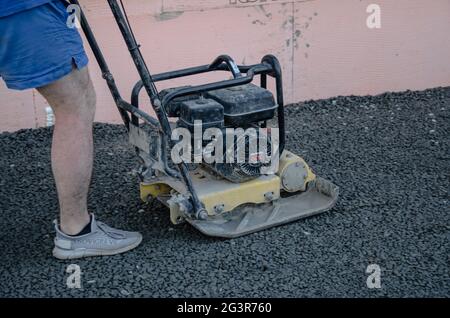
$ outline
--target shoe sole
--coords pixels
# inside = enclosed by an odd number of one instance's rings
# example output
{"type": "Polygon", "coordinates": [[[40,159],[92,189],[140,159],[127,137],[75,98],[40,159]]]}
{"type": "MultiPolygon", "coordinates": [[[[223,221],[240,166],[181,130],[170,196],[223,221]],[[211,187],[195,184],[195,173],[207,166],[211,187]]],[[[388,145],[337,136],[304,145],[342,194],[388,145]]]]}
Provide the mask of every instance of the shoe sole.
{"type": "Polygon", "coordinates": [[[88,249],[66,250],[56,247],[53,250],[53,256],[58,259],[62,260],[75,259],[87,257],[104,256],[109,256],[123,253],[133,249],[137,247],[142,241],[142,236],[136,242],[127,246],[114,250],[110,250],[88,249]]]}

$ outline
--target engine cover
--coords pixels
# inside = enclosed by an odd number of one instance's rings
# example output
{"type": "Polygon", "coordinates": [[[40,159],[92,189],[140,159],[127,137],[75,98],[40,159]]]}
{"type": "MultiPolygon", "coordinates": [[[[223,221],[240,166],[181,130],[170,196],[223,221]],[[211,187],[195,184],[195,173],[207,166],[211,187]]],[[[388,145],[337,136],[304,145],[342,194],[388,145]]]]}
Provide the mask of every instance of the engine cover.
{"type": "Polygon", "coordinates": [[[277,105],[271,92],[253,84],[247,84],[228,88],[210,91],[206,93],[206,96],[215,100],[224,107],[224,117],[226,125],[236,127],[244,127],[248,125],[248,123],[255,123],[273,118],[277,107],[277,105]]]}

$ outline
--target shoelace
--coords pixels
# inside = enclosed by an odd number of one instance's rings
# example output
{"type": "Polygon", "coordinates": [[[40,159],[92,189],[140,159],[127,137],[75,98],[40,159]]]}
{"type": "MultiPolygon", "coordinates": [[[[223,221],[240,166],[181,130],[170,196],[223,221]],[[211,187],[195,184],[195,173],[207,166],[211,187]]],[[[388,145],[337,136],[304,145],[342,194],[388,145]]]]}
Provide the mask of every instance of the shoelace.
{"type": "Polygon", "coordinates": [[[115,230],[111,228],[102,222],[97,222],[97,227],[108,236],[114,239],[124,239],[126,238],[124,234],[119,233],[115,232],[115,230]]]}

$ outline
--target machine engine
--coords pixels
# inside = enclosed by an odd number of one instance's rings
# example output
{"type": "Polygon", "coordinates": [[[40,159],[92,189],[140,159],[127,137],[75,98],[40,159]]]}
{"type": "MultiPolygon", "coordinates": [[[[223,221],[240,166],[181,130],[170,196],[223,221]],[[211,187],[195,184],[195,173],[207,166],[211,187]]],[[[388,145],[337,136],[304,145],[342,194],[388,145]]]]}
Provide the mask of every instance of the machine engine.
{"type": "MultiPolygon", "coordinates": [[[[263,168],[269,166],[272,148],[272,144],[270,136],[270,130],[260,129],[261,123],[274,117],[277,105],[271,92],[253,84],[248,84],[210,91],[203,94],[191,95],[175,99],[167,107],[166,111],[169,117],[178,117],[177,126],[185,128],[194,134],[195,120],[202,120],[202,131],[211,128],[222,129],[223,159],[218,162],[202,163],[205,167],[222,177],[236,183],[244,182],[259,177],[263,172],[263,168]],[[231,131],[227,128],[242,129],[237,131],[245,134],[235,135],[232,144],[227,136],[231,131]]],[[[204,151],[208,151],[207,147],[208,141],[201,146],[205,147],[204,151]]],[[[170,92],[170,90],[161,91],[162,96],[170,92]]]]}

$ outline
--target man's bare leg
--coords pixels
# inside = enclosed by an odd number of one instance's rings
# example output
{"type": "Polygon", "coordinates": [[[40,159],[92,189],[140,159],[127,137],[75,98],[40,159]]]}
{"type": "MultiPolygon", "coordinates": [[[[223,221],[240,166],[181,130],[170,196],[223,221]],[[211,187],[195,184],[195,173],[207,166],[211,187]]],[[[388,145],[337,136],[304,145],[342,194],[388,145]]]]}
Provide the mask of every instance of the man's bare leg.
{"type": "Polygon", "coordinates": [[[96,98],[87,67],[80,70],[75,69],[68,75],[53,83],[38,89],[52,107],[56,118],[53,136],[52,153],[52,167],[57,189],[60,208],[60,226],[55,226],[56,234],[53,255],[59,259],[72,259],[91,256],[113,255],[131,250],[138,246],[142,240],[142,235],[137,232],[124,231],[112,228],[101,222],[97,222],[94,215],[89,214],[87,208],[87,196],[91,178],[93,162],[93,143],[92,124],[94,119],[96,98]],[[78,235],[83,229],[90,222],[89,231],[83,231],[82,235],[78,235]]]}
{"type": "Polygon", "coordinates": [[[92,128],[95,112],[96,97],[87,67],[80,70],[75,69],[68,75],[53,83],[38,89],[52,107],[55,115],[55,123],[52,146],[52,167],[57,189],[60,208],[60,227],[63,232],[69,235],[77,235],[89,222],[90,218],[87,208],[87,196],[91,178],[93,162],[93,141],[92,128]]]}

